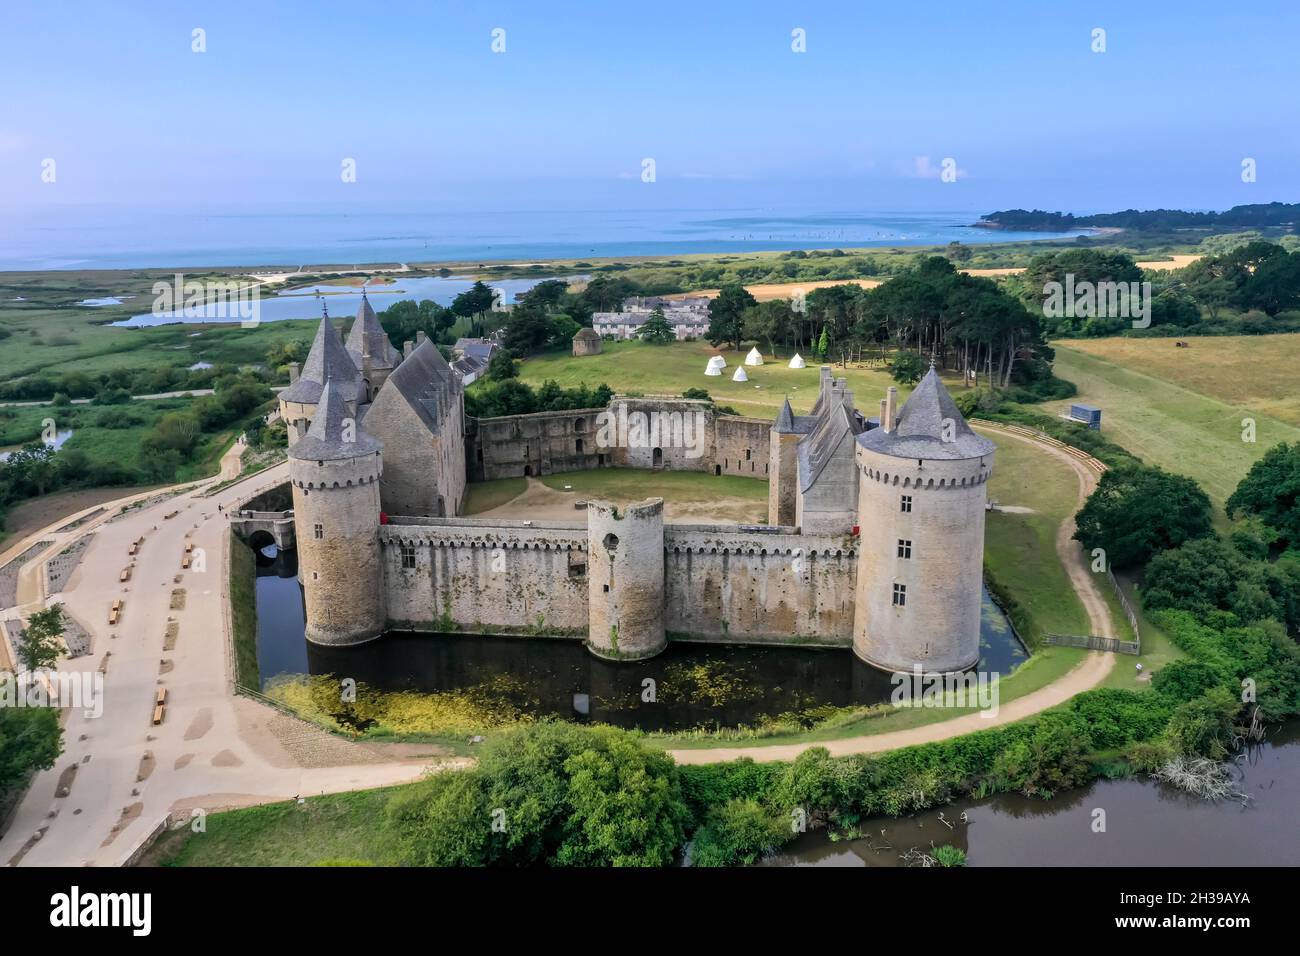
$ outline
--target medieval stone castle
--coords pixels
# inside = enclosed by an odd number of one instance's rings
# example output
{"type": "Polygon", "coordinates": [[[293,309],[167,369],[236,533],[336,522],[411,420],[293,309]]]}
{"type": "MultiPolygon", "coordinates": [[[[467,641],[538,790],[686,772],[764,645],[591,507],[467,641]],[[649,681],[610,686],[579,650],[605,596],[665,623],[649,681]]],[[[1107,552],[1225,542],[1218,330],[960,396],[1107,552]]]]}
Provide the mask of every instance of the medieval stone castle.
{"type": "Polygon", "coordinates": [[[392,628],[583,638],[595,655],[628,661],[654,656],[671,640],[852,646],[859,658],[883,670],[961,671],[978,662],[986,485],[993,466],[994,445],[971,430],[932,368],[900,409],[892,387],[873,419],[859,413],[846,383],[822,367],[819,396],[809,415],[795,415],[787,400],[775,422],[717,414],[709,402],[616,397],[608,407],[477,420],[466,417],[461,381],[430,340],[393,348],[365,297],[345,342],[327,315],[320,323],[308,358],[279,401],[289,427],[292,494],[309,641],[333,645],[361,644],[392,628]],[[765,479],[769,482],[769,524],[750,526],[665,523],[661,498],[625,508],[593,500],[578,521],[535,521],[459,517],[467,481],[604,467],[687,469],[765,479]],[[627,441],[625,431],[600,427],[603,421],[675,414],[698,423],[697,442],[668,442],[653,428],[651,442],[627,441]]]}

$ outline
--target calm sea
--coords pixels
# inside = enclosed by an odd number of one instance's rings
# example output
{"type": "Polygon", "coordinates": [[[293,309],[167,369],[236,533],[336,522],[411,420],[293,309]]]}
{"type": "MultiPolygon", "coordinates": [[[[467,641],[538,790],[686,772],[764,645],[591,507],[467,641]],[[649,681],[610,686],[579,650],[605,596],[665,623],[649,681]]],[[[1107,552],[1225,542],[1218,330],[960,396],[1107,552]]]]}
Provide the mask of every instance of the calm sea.
{"type": "Polygon", "coordinates": [[[998,242],[1066,237],[1080,233],[1023,233],[970,228],[979,215],[972,212],[905,213],[790,210],[772,208],[471,211],[430,206],[341,208],[283,204],[259,209],[154,210],[122,206],[55,206],[5,214],[0,232],[0,270],[17,270],[326,264],[347,266],[367,263],[449,261],[472,263],[506,259],[582,258],[748,252],[770,250],[998,242]]]}

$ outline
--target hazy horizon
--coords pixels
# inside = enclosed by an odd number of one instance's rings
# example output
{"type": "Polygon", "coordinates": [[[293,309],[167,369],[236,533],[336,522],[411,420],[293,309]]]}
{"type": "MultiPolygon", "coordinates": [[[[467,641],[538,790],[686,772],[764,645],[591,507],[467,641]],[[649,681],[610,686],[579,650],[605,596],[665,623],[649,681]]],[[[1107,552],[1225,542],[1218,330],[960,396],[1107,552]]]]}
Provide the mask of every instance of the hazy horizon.
{"type": "Polygon", "coordinates": [[[89,204],[157,209],[268,209],[279,203],[362,209],[386,202],[432,204],[446,210],[583,209],[735,209],[985,213],[1014,206],[1085,213],[1134,208],[1210,209],[1300,198],[1300,112],[1289,72],[1300,9],[1280,3],[1255,4],[1248,14],[1198,3],[1043,7],[1020,1],[992,10],[918,7],[874,10],[837,2],[814,10],[786,3],[695,5],[669,2],[648,10],[574,3],[553,14],[525,4],[490,4],[473,10],[405,1],[384,6],[382,14],[334,3],[78,6],[74,18],[61,6],[18,0],[5,6],[6,57],[0,64],[0,206],[25,219],[89,204]],[[1256,162],[1257,182],[1242,182],[1241,163],[1256,162]],[[944,159],[953,159],[957,182],[940,177],[944,159]],[[1096,28],[1105,29],[1105,52],[1092,52],[1096,28]],[[655,160],[654,182],[641,178],[646,158],[655,160]],[[806,52],[793,52],[794,31],[802,29],[806,52]],[[340,174],[351,160],[355,182],[340,174]],[[48,159],[57,175],[42,181],[48,159]]]}

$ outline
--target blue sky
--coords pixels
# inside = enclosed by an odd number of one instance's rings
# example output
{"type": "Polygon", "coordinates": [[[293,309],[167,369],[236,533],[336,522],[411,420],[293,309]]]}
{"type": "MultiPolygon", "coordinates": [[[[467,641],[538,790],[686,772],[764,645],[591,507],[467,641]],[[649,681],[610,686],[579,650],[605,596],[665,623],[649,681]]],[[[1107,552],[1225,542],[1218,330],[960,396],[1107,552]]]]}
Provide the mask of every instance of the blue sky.
{"type": "Polygon", "coordinates": [[[98,201],[169,205],[430,200],[469,207],[584,203],[599,207],[815,204],[868,209],[984,211],[1010,206],[1103,210],[1130,207],[1222,208],[1239,202],[1300,200],[1300,107],[1293,73],[1300,4],[1268,2],[1237,6],[1193,0],[1176,3],[605,3],[61,2],[6,0],[0,20],[0,203],[12,206],[98,201]],[[958,162],[958,182],[944,184],[932,173],[946,156],[958,162]],[[1257,160],[1258,182],[1241,183],[1242,158],[1257,160]],[[56,160],[57,183],[40,182],[41,161],[56,160]],[[357,182],[340,181],[342,159],[356,159],[357,182]],[[190,52],[194,28],[206,30],[207,53],[190,52]],[[656,161],[657,182],[641,183],[641,161],[656,161]],[[790,50],[794,28],[806,30],[807,53],[790,50]],[[1090,51],[1095,27],[1106,29],[1106,53],[1090,51]],[[491,30],[505,29],[506,52],[493,54],[491,30]]]}

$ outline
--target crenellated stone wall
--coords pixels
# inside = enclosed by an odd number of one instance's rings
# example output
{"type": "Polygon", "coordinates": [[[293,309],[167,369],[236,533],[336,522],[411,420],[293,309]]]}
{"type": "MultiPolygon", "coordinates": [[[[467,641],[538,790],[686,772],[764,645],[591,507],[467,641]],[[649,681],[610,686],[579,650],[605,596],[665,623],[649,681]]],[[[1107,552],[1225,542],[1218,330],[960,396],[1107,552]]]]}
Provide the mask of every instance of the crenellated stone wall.
{"type": "Polygon", "coordinates": [[[725,642],[847,645],[851,642],[857,550],[852,536],[800,536],[793,527],[763,530],[738,526],[662,525],[661,504],[649,514],[636,511],[592,515],[598,545],[593,550],[588,522],[529,522],[460,518],[397,518],[379,529],[388,616],[392,626],[502,634],[592,638],[597,629],[604,639],[616,622],[620,633],[617,650],[608,639],[594,650],[607,656],[634,657],[656,653],[666,638],[725,642]],[[603,542],[609,533],[618,537],[612,548],[603,542]]]}
{"type": "Polygon", "coordinates": [[[588,627],[586,522],[565,522],[534,526],[521,521],[399,518],[379,529],[390,625],[503,634],[531,634],[557,636],[585,636],[588,627]]]}
{"type": "Polygon", "coordinates": [[[677,525],[665,529],[666,599],[665,626],[671,636],[718,641],[847,644],[852,640],[857,548],[853,537],[800,535],[793,527],[751,532],[732,527],[677,525]]]}

